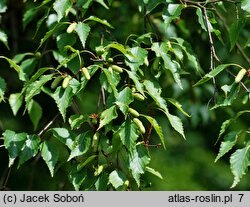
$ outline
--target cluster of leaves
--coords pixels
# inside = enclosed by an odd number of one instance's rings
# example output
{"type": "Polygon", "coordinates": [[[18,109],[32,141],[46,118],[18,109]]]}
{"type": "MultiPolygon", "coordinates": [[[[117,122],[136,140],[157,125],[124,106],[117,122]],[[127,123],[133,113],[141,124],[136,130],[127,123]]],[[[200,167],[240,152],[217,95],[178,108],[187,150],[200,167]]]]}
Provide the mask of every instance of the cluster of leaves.
{"type": "MultiPolygon", "coordinates": [[[[92,189],[101,190],[114,189],[118,190],[139,189],[142,184],[142,176],[146,171],[162,178],[161,174],[154,169],[150,167],[150,147],[157,141],[149,139],[153,128],[159,138],[160,145],[165,148],[162,126],[160,126],[156,116],[157,111],[165,115],[170,126],[185,139],[184,131],[181,119],[170,112],[168,104],[172,105],[184,115],[189,116],[183,109],[180,103],[163,93],[160,79],[164,78],[171,84],[177,84],[179,88],[183,88],[181,75],[190,73],[198,75],[204,74],[188,42],[179,37],[157,36],[153,23],[160,33],[162,26],[167,29],[174,21],[178,21],[183,11],[188,8],[194,8],[201,27],[210,37],[213,33],[222,41],[215,14],[211,11],[207,13],[206,7],[215,6],[227,10],[222,2],[218,3],[163,0],[158,1],[150,0],[136,0],[137,6],[141,14],[141,21],[145,28],[137,34],[130,35],[124,43],[118,41],[111,35],[120,28],[114,27],[115,23],[101,18],[103,10],[106,15],[113,9],[122,8],[122,1],[86,0],[44,0],[40,2],[24,2],[26,10],[23,16],[23,28],[27,29],[30,23],[36,22],[35,36],[40,36],[44,32],[37,45],[36,50],[17,54],[12,58],[0,55],[0,59],[5,59],[16,72],[23,86],[20,91],[6,95],[8,83],[0,76],[0,101],[8,102],[15,116],[19,113],[22,108],[27,112],[34,127],[34,133],[30,134],[25,132],[19,133],[7,128],[3,134],[5,146],[9,154],[9,166],[12,166],[18,157],[18,167],[35,156],[44,158],[52,177],[62,165],[67,165],[69,178],[75,189],[92,189]],[[40,93],[53,99],[59,111],[46,126],[41,126],[41,121],[43,117],[43,108],[36,98],[40,93]],[[89,109],[80,110],[85,99],[92,102],[88,91],[91,87],[95,88],[94,100],[89,109]],[[55,126],[61,116],[62,120],[59,126],[55,126]],[[155,18],[154,14],[160,11],[161,15],[155,18]],[[36,129],[42,129],[39,133],[36,129]]],[[[249,163],[249,143],[246,141],[245,147],[237,150],[231,157],[232,172],[235,176],[234,187],[245,172],[249,163]]],[[[247,0],[241,4],[240,13],[241,17],[230,27],[229,35],[232,49],[237,43],[239,32],[246,22],[244,20],[250,9],[247,0]]],[[[236,83],[232,77],[234,84],[221,86],[226,96],[212,108],[230,106],[239,95],[242,80],[236,83]]],[[[224,137],[217,160],[227,152],[236,144],[237,138],[249,131],[231,132],[224,137]]],[[[220,73],[230,67],[244,67],[234,64],[220,64],[201,79],[196,86],[215,79],[220,73]]],[[[250,111],[241,111],[237,115],[223,123],[219,137],[223,136],[229,126],[241,115],[250,111]]],[[[7,34],[0,29],[0,39],[9,49],[7,34]]],[[[7,3],[3,0],[0,4],[0,14],[7,12],[7,3]]],[[[215,58],[215,52],[211,50],[215,58]]]]}

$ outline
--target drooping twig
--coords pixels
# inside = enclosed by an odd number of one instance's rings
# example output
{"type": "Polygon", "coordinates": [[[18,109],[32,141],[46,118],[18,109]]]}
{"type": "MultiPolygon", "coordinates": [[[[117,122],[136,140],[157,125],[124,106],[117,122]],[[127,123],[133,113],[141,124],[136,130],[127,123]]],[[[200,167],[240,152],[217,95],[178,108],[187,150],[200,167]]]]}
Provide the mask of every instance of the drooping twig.
{"type": "Polygon", "coordinates": [[[60,114],[59,111],[50,122],[38,133],[38,136],[40,136],[53,124],[60,114]]]}

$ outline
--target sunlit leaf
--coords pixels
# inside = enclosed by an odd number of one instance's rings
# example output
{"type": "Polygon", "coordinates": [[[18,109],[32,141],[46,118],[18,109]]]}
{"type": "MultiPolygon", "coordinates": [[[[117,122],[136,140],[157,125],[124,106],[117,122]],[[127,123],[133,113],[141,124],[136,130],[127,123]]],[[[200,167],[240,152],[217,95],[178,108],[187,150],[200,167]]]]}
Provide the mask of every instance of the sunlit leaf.
{"type": "Polygon", "coordinates": [[[128,111],[128,107],[129,105],[133,100],[132,92],[130,88],[128,87],[127,87],[122,90],[122,91],[118,93],[118,96],[116,100],[116,105],[118,105],[120,110],[122,111],[124,115],[126,115],[128,111]]]}
{"type": "Polygon", "coordinates": [[[75,30],[78,35],[79,38],[82,44],[83,48],[85,48],[85,43],[90,31],[90,29],[89,25],[81,22],[79,22],[76,27],[75,30]]]}
{"type": "Polygon", "coordinates": [[[0,30],[0,40],[3,44],[4,42],[4,44],[7,48],[8,49],[9,49],[8,42],[8,37],[6,33],[2,30],[0,30]]]}
{"type": "Polygon", "coordinates": [[[9,159],[9,167],[11,167],[14,163],[15,159],[19,156],[20,152],[24,145],[27,137],[27,133],[20,133],[16,134],[15,132],[10,130],[6,130],[3,134],[4,138],[4,143],[5,147],[8,151],[9,159]]]}
{"type": "Polygon", "coordinates": [[[52,97],[53,97],[62,116],[65,122],[66,118],[66,113],[67,109],[71,104],[73,97],[74,93],[73,95],[72,88],[70,87],[66,87],[68,88],[64,89],[60,86],[59,88],[58,86],[55,92],[52,97]]]}
{"type": "Polygon", "coordinates": [[[12,111],[14,115],[15,117],[17,113],[22,105],[23,101],[23,97],[22,93],[14,93],[16,94],[11,94],[9,98],[9,103],[12,111]]]}
{"type": "Polygon", "coordinates": [[[136,144],[136,140],[138,139],[139,135],[137,130],[137,126],[130,120],[132,119],[127,119],[121,126],[118,132],[121,140],[123,144],[124,145],[128,148],[131,153],[135,148],[136,144]]]}
{"type": "Polygon", "coordinates": [[[140,145],[139,145],[133,150],[132,154],[129,154],[129,167],[131,171],[132,175],[136,182],[139,187],[140,185],[140,176],[145,173],[145,169],[146,167],[150,162],[150,158],[147,151],[144,146],[140,145]]]}
{"type": "Polygon", "coordinates": [[[242,0],[241,7],[242,9],[250,13],[250,1],[248,0],[242,0]]]}
{"type": "Polygon", "coordinates": [[[117,118],[118,116],[116,109],[116,106],[111,106],[111,107],[105,110],[101,113],[100,119],[100,123],[98,129],[98,130],[112,121],[112,120],[117,118]]]}
{"type": "Polygon", "coordinates": [[[243,176],[244,174],[245,176],[248,167],[249,161],[249,151],[250,145],[247,146],[241,149],[236,150],[231,156],[230,159],[231,170],[234,176],[234,181],[231,187],[231,188],[235,187],[243,176]]]}
{"type": "Polygon", "coordinates": [[[147,50],[144,49],[140,47],[134,47],[130,49],[128,49],[128,52],[132,54],[127,54],[126,55],[126,59],[125,61],[126,65],[130,67],[132,71],[136,71],[138,70],[140,66],[144,64],[144,61],[147,56],[148,53],[147,50]]]}
{"type": "Polygon", "coordinates": [[[114,28],[107,20],[101,19],[95,16],[91,16],[84,20],[85,21],[94,21],[102,24],[113,29],[114,28]]]}
{"type": "Polygon", "coordinates": [[[58,18],[58,22],[64,17],[71,7],[71,0],[56,0],[53,5],[54,10],[57,12],[58,18]]]}
{"type": "Polygon", "coordinates": [[[231,150],[236,143],[238,136],[238,132],[234,131],[231,132],[226,135],[225,134],[224,140],[225,141],[221,142],[220,149],[218,154],[215,160],[215,162],[216,162],[230,150],[231,150]]]}
{"type": "Polygon", "coordinates": [[[123,185],[124,183],[126,178],[124,174],[120,171],[115,170],[111,172],[109,176],[109,181],[115,188],[116,189],[123,185]]]}
{"type": "Polygon", "coordinates": [[[89,120],[89,116],[87,115],[80,115],[76,114],[71,116],[70,115],[69,122],[69,123],[71,127],[71,129],[79,129],[83,123],[88,122],[89,120]]]}
{"type": "Polygon", "coordinates": [[[163,179],[162,175],[160,174],[162,173],[160,173],[154,169],[147,166],[145,169],[146,171],[152,174],[161,179],[163,179]]]}
{"type": "Polygon", "coordinates": [[[52,132],[54,137],[58,139],[58,140],[64,144],[71,150],[73,149],[74,144],[75,136],[74,136],[65,128],[55,128],[51,129],[52,132]]]}
{"type": "Polygon", "coordinates": [[[27,135],[25,142],[19,154],[19,162],[18,167],[19,167],[25,162],[36,155],[37,155],[39,147],[40,139],[38,136],[39,135],[27,135]]]}

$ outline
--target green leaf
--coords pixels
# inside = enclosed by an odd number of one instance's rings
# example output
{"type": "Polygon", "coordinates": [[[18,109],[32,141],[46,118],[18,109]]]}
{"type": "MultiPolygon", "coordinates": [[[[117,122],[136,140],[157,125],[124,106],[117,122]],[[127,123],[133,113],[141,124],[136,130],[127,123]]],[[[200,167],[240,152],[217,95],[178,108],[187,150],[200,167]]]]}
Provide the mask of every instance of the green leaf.
{"type": "Polygon", "coordinates": [[[78,168],[74,166],[76,165],[73,165],[70,170],[71,170],[69,174],[69,180],[72,184],[77,192],[80,188],[82,184],[87,177],[87,172],[85,171],[79,171],[76,169],[78,168]]]}
{"type": "Polygon", "coordinates": [[[171,98],[167,98],[167,101],[174,105],[178,110],[186,116],[189,117],[191,117],[188,113],[183,110],[182,105],[175,100],[171,98]]]}
{"type": "Polygon", "coordinates": [[[161,179],[163,179],[162,175],[160,174],[162,173],[160,173],[154,169],[147,166],[145,169],[146,171],[152,174],[161,179]]]}
{"type": "Polygon", "coordinates": [[[100,175],[95,183],[95,187],[97,191],[107,191],[107,187],[108,185],[109,179],[106,173],[104,172],[105,173],[101,173],[101,175],[100,175]]]}
{"type": "Polygon", "coordinates": [[[179,86],[182,90],[183,89],[182,84],[180,78],[180,74],[179,69],[180,67],[178,62],[171,60],[170,56],[167,53],[169,49],[169,47],[167,43],[161,43],[155,42],[157,43],[153,43],[151,49],[155,52],[157,57],[161,57],[163,59],[164,63],[164,67],[169,70],[172,74],[175,81],[179,86]]]}
{"type": "Polygon", "coordinates": [[[240,18],[238,19],[232,23],[232,24],[229,29],[229,33],[230,45],[231,45],[230,50],[231,51],[234,47],[238,39],[239,35],[240,32],[244,25],[246,21],[245,22],[245,18],[240,18]]]}
{"type": "Polygon", "coordinates": [[[56,33],[62,30],[63,28],[64,25],[65,27],[65,23],[59,23],[55,25],[52,29],[47,32],[46,33],[45,35],[41,40],[37,50],[46,42],[46,40],[56,33]]]}
{"type": "Polygon", "coordinates": [[[21,63],[20,67],[22,71],[23,71],[26,76],[27,77],[33,73],[36,67],[38,62],[36,58],[30,58],[25,60],[21,63]]]}
{"type": "Polygon", "coordinates": [[[109,176],[109,181],[114,187],[116,189],[123,185],[126,179],[125,175],[120,171],[115,170],[111,172],[109,176]]]}
{"type": "Polygon", "coordinates": [[[121,78],[120,77],[119,73],[114,72],[113,70],[111,71],[107,69],[105,69],[103,70],[105,77],[101,75],[100,78],[102,78],[101,81],[103,83],[101,83],[106,90],[111,93],[113,91],[115,97],[119,96],[118,95],[117,87],[116,87],[120,81],[121,78]],[[109,90],[109,85],[111,88],[111,90],[109,90]],[[104,82],[104,86],[103,84],[104,82]]]}
{"type": "Polygon", "coordinates": [[[231,132],[226,135],[225,134],[224,140],[225,141],[221,142],[220,149],[218,154],[215,160],[215,162],[216,162],[230,150],[231,150],[236,143],[239,133],[235,131],[233,131],[231,132]]]}
{"type": "Polygon", "coordinates": [[[78,22],[76,27],[75,30],[78,35],[79,38],[82,44],[83,48],[85,48],[85,43],[90,31],[90,29],[89,25],[82,22],[78,22]]]}
{"type": "Polygon", "coordinates": [[[98,130],[102,128],[104,126],[111,122],[112,120],[117,118],[118,116],[116,109],[116,106],[111,106],[111,107],[105,110],[101,113],[100,119],[100,123],[98,129],[98,130]]]}
{"type": "Polygon", "coordinates": [[[79,171],[83,169],[87,164],[91,162],[97,158],[97,155],[91,155],[91,156],[87,158],[84,162],[79,164],[77,167],[77,171],[79,171]]]}
{"type": "Polygon", "coordinates": [[[181,12],[183,8],[182,4],[168,4],[168,6],[163,9],[163,15],[162,15],[164,22],[166,25],[167,28],[171,22],[176,19],[181,15],[181,12]]]}
{"type": "Polygon", "coordinates": [[[109,9],[109,8],[104,1],[105,0],[96,0],[96,2],[97,2],[103,6],[104,8],[109,9]]]}
{"type": "Polygon", "coordinates": [[[226,129],[230,126],[230,124],[236,120],[237,120],[237,118],[246,113],[250,113],[250,111],[248,110],[243,110],[245,111],[241,111],[236,114],[233,118],[227,120],[222,123],[218,139],[217,141],[219,140],[221,136],[225,133],[226,129]]]}
{"type": "Polygon", "coordinates": [[[71,151],[71,153],[68,159],[68,161],[75,157],[85,154],[88,151],[91,144],[92,135],[91,137],[90,133],[86,132],[87,133],[80,134],[75,138],[71,151]]]}
{"type": "Polygon", "coordinates": [[[0,77],[0,104],[2,100],[3,102],[4,100],[4,96],[6,89],[6,83],[4,79],[0,77]]]}
{"type": "Polygon", "coordinates": [[[79,129],[83,123],[90,121],[89,120],[89,116],[87,115],[81,115],[75,114],[71,116],[70,116],[69,120],[69,124],[70,124],[72,130],[75,129],[79,129]]]}
{"type": "Polygon", "coordinates": [[[196,13],[198,17],[198,21],[201,26],[202,29],[206,31],[207,31],[207,29],[206,25],[204,21],[203,14],[201,8],[197,8],[196,11],[196,13]]]}
{"type": "Polygon", "coordinates": [[[8,50],[10,49],[8,45],[8,37],[6,33],[4,31],[0,30],[0,41],[4,43],[4,44],[8,50]]]}
{"type": "Polygon", "coordinates": [[[89,17],[83,21],[94,21],[102,24],[113,29],[115,28],[111,25],[111,24],[106,21],[108,20],[101,19],[95,16],[91,16],[89,17]]]}
{"type": "Polygon", "coordinates": [[[172,115],[167,112],[165,112],[166,115],[171,125],[178,133],[182,135],[185,140],[185,137],[184,130],[182,122],[180,118],[174,115],[172,115]]]}
{"type": "Polygon", "coordinates": [[[1,0],[0,3],[0,13],[5,13],[7,9],[7,5],[6,0],[1,0]]]}
{"type": "Polygon", "coordinates": [[[74,144],[75,136],[71,135],[69,131],[65,128],[55,128],[51,129],[52,132],[54,137],[56,138],[64,144],[71,150],[72,150],[75,145],[74,144]]]}
{"type": "Polygon", "coordinates": [[[195,84],[193,85],[196,86],[200,85],[210,80],[215,77],[226,68],[232,65],[233,64],[222,64],[218,66],[210,72],[208,73],[200,80],[195,84]]]}
{"type": "Polygon", "coordinates": [[[52,177],[54,176],[54,172],[55,166],[57,162],[59,157],[59,153],[57,145],[57,143],[51,139],[50,140],[46,140],[42,143],[41,148],[41,155],[48,167],[51,175],[52,177]]]}
{"type": "Polygon", "coordinates": [[[23,24],[23,28],[24,30],[27,26],[34,18],[38,12],[37,8],[33,7],[32,7],[26,11],[25,12],[23,16],[22,22],[23,24]]]}
{"type": "Polygon", "coordinates": [[[250,145],[247,146],[241,149],[236,150],[231,156],[230,159],[231,170],[234,176],[234,181],[231,187],[231,188],[235,187],[243,176],[244,174],[245,176],[248,167],[249,159],[249,151],[250,145]]]}
{"type": "Polygon", "coordinates": [[[144,146],[140,145],[139,145],[133,150],[132,154],[129,154],[129,167],[132,173],[132,175],[136,182],[138,186],[139,188],[140,186],[140,178],[141,174],[144,174],[146,166],[150,163],[150,158],[147,151],[144,146]]]}
{"type": "Polygon", "coordinates": [[[67,55],[66,49],[65,46],[73,46],[75,44],[76,40],[76,38],[74,34],[70,33],[71,34],[65,33],[58,35],[56,39],[57,41],[57,46],[59,50],[62,54],[66,54],[67,55]]]}
{"type": "Polygon", "coordinates": [[[104,48],[112,48],[117,50],[124,54],[124,55],[129,54],[130,54],[127,50],[122,44],[115,42],[109,44],[104,48]]]}
{"type": "Polygon", "coordinates": [[[54,10],[57,12],[58,18],[58,23],[66,14],[67,16],[67,13],[71,7],[71,0],[56,0],[53,5],[54,10]]]}
{"type": "Polygon", "coordinates": [[[248,0],[242,0],[241,7],[242,9],[250,13],[250,1],[248,0]]]}
{"type": "Polygon", "coordinates": [[[25,100],[27,104],[27,106],[28,106],[30,102],[33,97],[41,92],[41,89],[43,85],[52,79],[53,74],[49,74],[51,75],[44,75],[40,77],[40,79],[27,85],[26,91],[25,100]]]}
{"type": "Polygon", "coordinates": [[[126,50],[130,53],[125,55],[126,56],[126,60],[125,61],[126,65],[130,67],[132,71],[136,72],[139,68],[140,66],[144,64],[144,61],[148,54],[147,50],[144,49],[140,47],[134,47],[126,50]]]}
{"type": "Polygon", "coordinates": [[[15,117],[17,114],[17,113],[22,105],[23,101],[23,97],[22,93],[14,93],[16,94],[11,94],[9,97],[9,103],[12,111],[15,117]]]}
{"type": "Polygon", "coordinates": [[[6,130],[3,134],[4,139],[4,143],[5,147],[8,151],[9,159],[9,167],[11,167],[14,163],[15,159],[18,157],[27,137],[27,133],[20,133],[16,134],[15,132],[10,130],[6,130]]]}
{"type": "Polygon", "coordinates": [[[25,162],[36,155],[38,152],[39,147],[40,139],[37,135],[27,135],[26,140],[20,152],[19,157],[19,161],[18,168],[25,162]]]}
{"type": "Polygon", "coordinates": [[[136,144],[136,140],[137,140],[139,136],[138,132],[137,127],[131,120],[132,119],[127,119],[121,126],[119,130],[118,131],[120,138],[123,144],[124,145],[128,148],[129,152],[132,152],[135,148],[136,144]]]}
{"type": "Polygon", "coordinates": [[[128,87],[124,88],[120,93],[119,91],[115,104],[116,102],[116,104],[123,113],[125,115],[127,114],[129,105],[134,99],[133,98],[131,89],[128,87]]]}
{"type": "Polygon", "coordinates": [[[8,61],[11,67],[13,67],[15,69],[19,76],[19,79],[22,81],[26,81],[26,79],[25,75],[21,69],[15,62],[8,58],[3,56],[0,56],[1,59],[4,59],[8,61]]]}
{"type": "Polygon", "coordinates": [[[34,126],[34,130],[36,130],[40,120],[42,117],[42,112],[43,112],[42,108],[39,103],[38,103],[32,99],[29,103],[27,107],[28,111],[28,113],[32,122],[34,126]]]}
{"type": "Polygon", "coordinates": [[[150,123],[152,125],[160,139],[162,144],[164,148],[165,149],[166,149],[165,142],[164,143],[164,138],[162,128],[153,117],[145,115],[139,115],[145,117],[150,123]]]}
{"type": "Polygon", "coordinates": [[[137,76],[135,72],[126,70],[126,71],[128,74],[130,79],[132,79],[134,83],[137,90],[138,91],[142,94],[144,95],[144,87],[142,83],[140,81],[139,76],[137,76]]]}
{"type": "Polygon", "coordinates": [[[52,97],[53,97],[62,116],[64,121],[66,120],[66,113],[67,109],[71,104],[73,97],[74,93],[73,95],[72,88],[70,87],[66,87],[68,88],[64,89],[60,86],[59,88],[58,86],[55,92],[52,97]]]}
{"type": "Polygon", "coordinates": [[[211,110],[215,109],[219,107],[228,106],[232,104],[234,100],[238,97],[240,89],[240,84],[238,84],[234,82],[231,86],[228,87],[230,91],[229,95],[222,101],[218,102],[215,106],[211,108],[211,110]]]}
{"type": "Polygon", "coordinates": [[[161,96],[161,89],[158,83],[147,80],[145,80],[144,83],[145,87],[149,94],[153,99],[156,103],[157,106],[164,112],[168,119],[171,125],[176,131],[182,135],[185,140],[185,138],[184,131],[182,123],[180,119],[176,116],[170,114],[167,107],[166,101],[161,96]]]}

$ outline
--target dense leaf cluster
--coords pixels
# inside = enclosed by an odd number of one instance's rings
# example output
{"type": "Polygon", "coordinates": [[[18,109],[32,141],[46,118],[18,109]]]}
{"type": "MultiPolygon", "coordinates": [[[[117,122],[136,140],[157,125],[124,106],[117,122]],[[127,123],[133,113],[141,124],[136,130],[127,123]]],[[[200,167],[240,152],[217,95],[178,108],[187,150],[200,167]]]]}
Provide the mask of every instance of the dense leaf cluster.
{"type": "MultiPolygon", "coordinates": [[[[42,157],[49,169],[52,177],[62,165],[68,164],[68,178],[75,189],[115,190],[138,190],[143,182],[142,175],[147,171],[162,179],[161,173],[150,167],[150,155],[150,146],[166,148],[162,128],[155,114],[162,113],[166,118],[166,123],[185,139],[184,127],[180,116],[170,111],[169,105],[185,116],[190,116],[182,107],[182,105],[163,90],[164,81],[172,85],[176,84],[180,90],[184,89],[182,77],[190,75],[202,78],[193,86],[197,87],[210,81],[216,89],[219,85],[224,93],[212,108],[213,109],[231,106],[243,88],[247,97],[249,94],[246,67],[233,63],[224,63],[217,57],[214,41],[224,41],[221,32],[223,15],[231,4],[235,5],[238,15],[229,28],[225,25],[230,43],[230,50],[238,48],[247,62],[248,58],[239,42],[241,29],[246,25],[250,10],[250,6],[247,0],[240,2],[227,1],[153,0],[138,0],[133,2],[94,0],[44,0],[39,2],[25,1],[21,4],[26,8],[22,18],[24,32],[29,30],[30,25],[37,25],[33,30],[33,39],[35,47],[28,51],[18,52],[11,58],[2,54],[0,59],[7,61],[12,69],[16,71],[21,86],[18,91],[8,93],[9,82],[0,76],[0,103],[9,104],[14,116],[20,113],[27,113],[33,125],[33,132],[16,132],[12,129],[4,129],[3,135],[4,145],[9,154],[9,166],[10,168],[18,157],[18,168],[33,157],[42,157]],[[181,18],[187,9],[191,9],[202,31],[206,34],[211,53],[210,62],[210,70],[202,69],[199,62],[188,41],[184,37],[170,34],[174,27],[181,27],[181,18]],[[130,34],[123,34],[125,25],[119,25],[121,20],[116,15],[121,13],[126,3],[140,15],[139,23],[142,27],[133,34],[133,27],[130,34]],[[58,112],[54,114],[52,119],[45,123],[44,110],[39,100],[39,96],[47,96],[57,106],[58,112]],[[216,80],[223,73],[231,75],[226,84],[216,80]],[[152,129],[158,135],[159,140],[151,140],[152,129]]],[[[223,139],[216,161],[235,146],[239,137],[245,137],[244,146],[238,149],[231,155],[230,162],[234,178],[234,187],[245,173],[249,164],[249,153],[248,128],[238,131],[228,130],[241,115],[248,114],[249,110],[240,110],[237,114],[223,123],[218,137],[223,139]]],[[[0,41],[10,50],[8,33],[0,26],[0,41]]],[[[8,13],[8,1],[0,1],[0,15],[3,16],[8,13]]],[[[250,47],[247,41],[244,47],[250,47]]]]}

